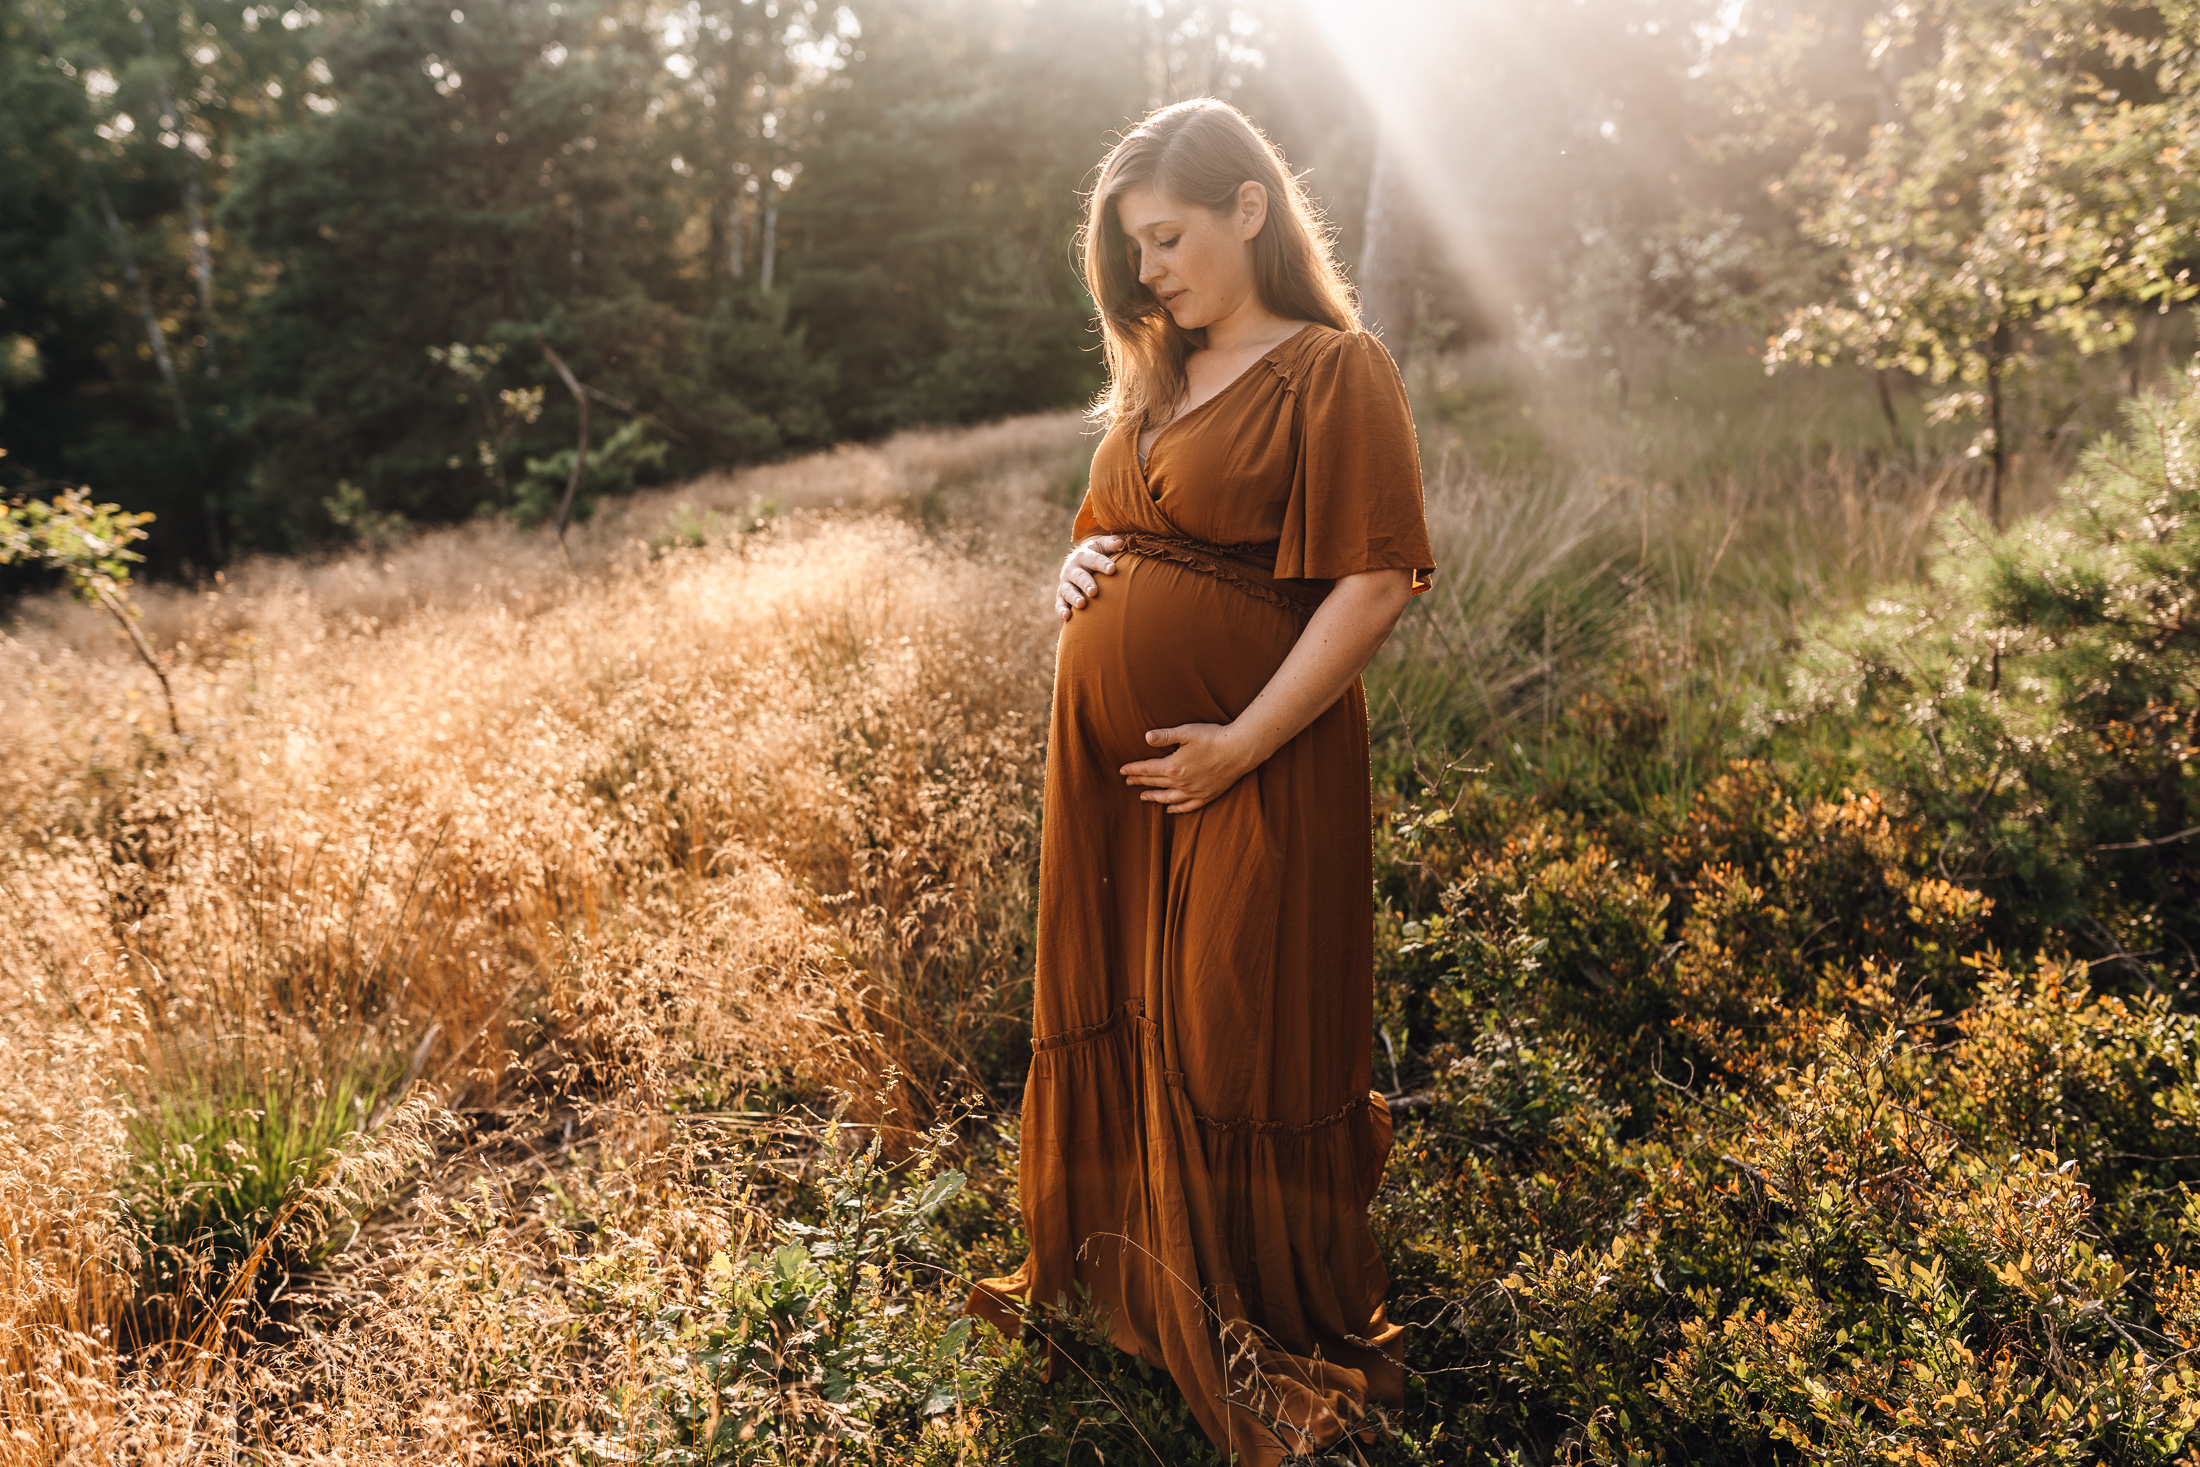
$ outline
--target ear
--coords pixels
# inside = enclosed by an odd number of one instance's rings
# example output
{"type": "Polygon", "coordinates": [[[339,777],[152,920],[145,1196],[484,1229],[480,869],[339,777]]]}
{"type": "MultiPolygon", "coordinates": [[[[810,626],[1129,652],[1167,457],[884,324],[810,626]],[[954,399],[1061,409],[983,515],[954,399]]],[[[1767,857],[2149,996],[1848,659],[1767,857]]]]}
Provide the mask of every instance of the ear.
{"type": "Polygon", "coordinates": [[[1265,223],[1269,202],[1267,191],[1263,185],[1253,180],[1240,184],[1237,214],[1241,240],[1250,241],[1259,235],[1265,223]]]}

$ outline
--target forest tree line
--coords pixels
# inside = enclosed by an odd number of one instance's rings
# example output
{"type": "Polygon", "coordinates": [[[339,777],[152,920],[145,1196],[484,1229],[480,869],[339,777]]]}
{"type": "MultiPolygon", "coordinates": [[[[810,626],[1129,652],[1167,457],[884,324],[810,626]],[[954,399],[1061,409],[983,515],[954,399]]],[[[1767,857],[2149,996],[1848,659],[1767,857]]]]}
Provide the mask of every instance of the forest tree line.
{"type": "Polygon", "coordinates": [[[161,517],[155,555],[170,570],[310,544],[392,514],[423,521],[546,513],[568,481],[583,401],[594,423],[583,496],[896,429],[1079,404],[1098,386],[1099,360],[1073,258],[1080,190],[1111,135],[1155,104],[1202,93],[1238,101],[1279,140],[1328,210],[1374,317],[1396,348],[1496,336],[1605,362],[1622,395],[1635,342],[1719,336],[1759,343],[1770,364],[1853,360],[1928,387],[1935,415],[1973,420],[1998,460],[2007,385],[2049,360],[2121,349],[2190,293],[2196,21],[2181,4],[1655,0],[1523,0],[1503,6],[1314,6],[1291,0],[849,0],[333,0],[324,8],[231,0],[4,0],[0,48],[0,495],[49,494],[77,485],[161,517]]]}

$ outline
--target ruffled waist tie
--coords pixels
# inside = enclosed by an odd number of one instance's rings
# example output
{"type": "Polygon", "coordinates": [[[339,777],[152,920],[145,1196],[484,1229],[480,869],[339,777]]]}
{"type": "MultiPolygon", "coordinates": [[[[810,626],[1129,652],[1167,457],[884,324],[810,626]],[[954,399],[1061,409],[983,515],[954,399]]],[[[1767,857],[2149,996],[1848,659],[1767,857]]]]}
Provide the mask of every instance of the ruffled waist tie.
{"type": "Polygon", "coordinates": [[[1124,543],[1120,551],[1181,565],[1227,584],[1251,597],[1307,620],[1327,594],[1328,584],[1284,580],[1247,562],[1249,557],[1259,556],[1273,562],[1274,544],[1220,545],[1144,532],[1117,532],[1124,543]]]}

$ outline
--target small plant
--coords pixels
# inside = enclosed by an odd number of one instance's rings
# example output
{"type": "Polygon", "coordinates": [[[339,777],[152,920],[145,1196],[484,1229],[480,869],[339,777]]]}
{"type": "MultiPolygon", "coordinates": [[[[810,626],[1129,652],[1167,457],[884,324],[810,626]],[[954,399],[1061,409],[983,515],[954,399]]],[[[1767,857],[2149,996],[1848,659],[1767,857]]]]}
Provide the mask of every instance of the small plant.
{"type": "Polygon", "coordinates": [[[116,504],[93,504],[88,487],[65,491],[51,500],[0,501],[0,564],[42,564],[65,573],[77,598],[107,610],[122,626],[141,660],[152,672],[162,690],[172,734],[183,737],[168,674],[135,623],[139,613],[128,593],[132,564],[144,559],[128,546],[149,537],[141,527],[155,519],[151,513],[127,513],[116,504]]]}
{"type": "Polygon", "coordinates": [[[1890,591],[1857,612],[1819,627],[1790,675],[1788,695],[1765,715],[1772,727],[1792,727],[1856,760],[1874,785],[1935,830],[1937,866],[1957,879],[2022,895],[2023,905],[2051,922],[2077,924],[2131,975],[2140,963],[2125,956],[2192,942],[2200,872],[2193,842],[2200,830],[2200,376],[2174,397],[2144,397],[2125,406],[2126,433],[2094,444],[2050,514],[2002,533],[1960,510],[1943,523],[1945,547],[1922,584],[1890,591]]]}
{"type": "MultiPolygon", "coordinates": [[[[900,1166],[887,1163],[881,1134],[832,1172],[820,1223],[786,1222],[778,1247],[734,1261],[721,1251],[709,1261],[700,1299],[668,1310],[660,1323],[663,1341],[678,1362],[658,1395],[659,1431],[646,1459],[682,1465],[785,1461],[796,1444],[921,1434],[925,1424],[973,1395],[974,1368],[964,1359],[974,1321],[911,1295],[901,1277],[936,1211],[963,1189],[965,1175],[939,1165],[959,1116],[941,1119],[900,1166]]],[[[837,1119],[824,1138],[829,1156],[844,1133],[837,1119]]]]}
{"type": "Polygon", "coordinates": [[[404,539],[412,527],[402,513],[374,511],[364,490],[347,480],[339,482],[336,494],[323,501],[324,510],[332,523],[349,534],[355,541],[371,551],[378,552],[404,539]]]}
{"type": "Polygon", "coordinates": [[[258,1288],[267,1294],[295,1269],[321,1262],[339,1243],[326,1218],[318,1228],[290,1227],[274,1237],[284,1206],[327,1165],[354,1132],[371,1133],[382,1121],[398,1067],[371,1063],[330,1066],[318,1053],[255,1064],[217,1061],[196,1083],[168,1089],[140,1107],[128,1126],[138,1163],[126,1186],[127,1207],[141,1251],[140,1296],[151,1307],[183,1320],[230,1291],[249,1258],[259,1257],[258,1288]]]}
{"type": "MultiPolygon", "coordinates": [[[[639,477],[662,469],[670,445],[639,418],[623,424],[600,448],[587,454],[572,513],[584,519],[602,498],[632,491],[639,477]]],[[[514,486],[514,517],[525,526],[555,517],[574,474],[576,449],[559,450],[545,458],[528,458],[525,476],[514,486]]]]}

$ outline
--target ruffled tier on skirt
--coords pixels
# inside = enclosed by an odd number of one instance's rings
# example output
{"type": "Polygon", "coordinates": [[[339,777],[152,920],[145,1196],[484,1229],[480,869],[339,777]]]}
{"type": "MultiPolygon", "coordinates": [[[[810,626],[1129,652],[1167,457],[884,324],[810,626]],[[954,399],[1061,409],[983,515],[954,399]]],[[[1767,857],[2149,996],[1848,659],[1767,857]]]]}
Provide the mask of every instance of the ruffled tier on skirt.
{"type": "Polygon", "coordinates": [[[1027,1093],[1021,1158],[1023,1203],[1032,1252],[1017,1274],[980,1284],[970,1308],[1010,1335],[1022,1326],[1027,1302],[1073,1311],[1086,1299],[1102,1303],[1112,1344],[1172,1372],[1213,1442],[1248,1463],[1268,1463],[1326,1446],[1361,1423],[1370,1404],[1397,1407],[1403,1396],[1402,1331],[1385,1317],[1386,1273],[1365,1216],[1391,1142],[1390,1111],[1372,1091],[1311,1124],[1297,1126],[1202,1116],[1192,1106],[1180,1077],[1164,1069],[1156,1028],[1133,1001],[1102,1025],[1038,1042],[1027,1093]]]}

